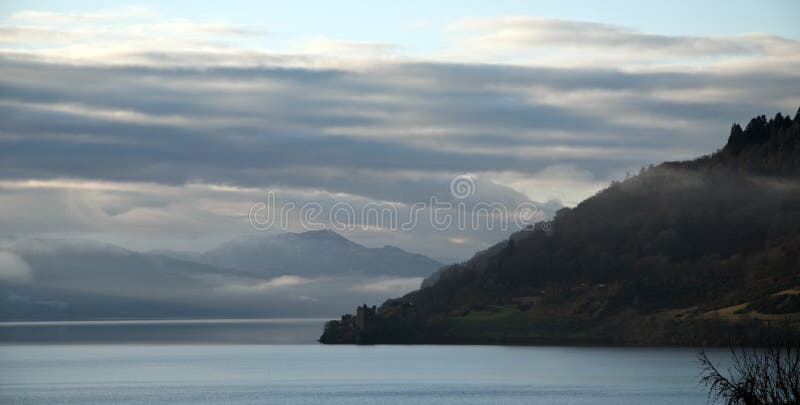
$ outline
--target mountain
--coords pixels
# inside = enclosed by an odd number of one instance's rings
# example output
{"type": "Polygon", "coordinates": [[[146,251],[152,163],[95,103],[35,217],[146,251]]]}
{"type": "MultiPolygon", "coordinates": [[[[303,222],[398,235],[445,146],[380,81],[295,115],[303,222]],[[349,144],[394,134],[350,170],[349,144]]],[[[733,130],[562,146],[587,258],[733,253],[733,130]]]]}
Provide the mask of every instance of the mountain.
{"type": "Polygon", "coordinates": [[[82,319],[102,317],[123,317],[127,314],[134,314],[139,317],[184,315],[192,312],[189,303],[180,299],[182,291],[212,289],[214,277],[230,277],[230,275],[210,266],[161,256],[130,251],[114,245],[79,239],[32,239],[12,244],[0,252],[6,274],[0,278],[0,297],[3,301],[0,319],[82,319]]]}
{"type": "Polygon", "coordinates": [[[336,275],[367,276],[426,277],[442,266],[442,264],[425,256],[406,252],[396,247],[369,248],[351,241],[335,232],[327,230],[272,235],[256,236],[244,236],[228,242],[217,248],[200,255],[199,260],[217,267],[239,269],[253,274],[277,276],[287,274],[309,277],[330,276],[336,275]]]}
{"type": "Polygon", "coordinates": [[[412,254],[395,247],[367,248],[330,231],[318,231],[236,239],[206,253],[135,252],[110,244],[74,239],[35,239],[12,242],[0,249],[0,316],[1,320],[130,318],[229,317],[298,317],[321,316],[344,311],[364,299],[378,300],[416,288],[424,276],[440,267],[439,263],[420,255],[412,254]]]}
{"type": "Polygon", "coordinates": [[[745,343],[779,323],[800,330],[800,110],[793,119],[779,114],[769,120],[762,116],[754,118],[744,129],[734,124],[726,147],[711,155],[684,162],[669,162],[642,170],[638,175],[613,184],[572,208],[561,209],[552,220],[520,232],[463,263],[449,266],[425,281],[421,289],[387,301],[363,322],[355,323],[346,318],[328,323],[320,340],[325,343],[563,343],[632,345],[727,344],[735,337],[745,343]]]}

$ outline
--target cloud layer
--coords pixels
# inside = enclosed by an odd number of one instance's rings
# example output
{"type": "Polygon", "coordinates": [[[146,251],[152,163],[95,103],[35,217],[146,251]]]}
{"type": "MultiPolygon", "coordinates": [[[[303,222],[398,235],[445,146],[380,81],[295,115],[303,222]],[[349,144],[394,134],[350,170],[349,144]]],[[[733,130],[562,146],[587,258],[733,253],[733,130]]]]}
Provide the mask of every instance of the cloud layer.
{"type": "MultiPolygon", "coordinates": [[[[12,15],[0,29],[0,228],[16,236],[72,232],[82,235],[110,235],[147,248],[147,241],[202,237],[214,228],[227,235],[250,232],[246,223],[247,209],[270,189],[281,190],[284,199],[361,202],[372,200],[406,204],[446,195],[451,177],[470,172],[483,180],[487,197],[508,201],[557,199],[573,205],[609,181],[646,164],[707,154],[724,144],[730,124],[760,113],[791,112],[800,104],[800,47],[795,40],[753,33],[722,37],[667,36],[589,22],[552,20],[521,16],[460,20],[443,29],[451,38],[451,46],[434,54],[415,53],[403,45],[329,38],[291,38],[278,50],[258,48],[253,41],[272,35],[268,27],[241,27],[220,21],[189,21],[146,9],[124,9],[88,14],[25,11],[12,15]]],[[[428,229],[415,234],[348,235],[356,240],[392,243],[435,256],[464,255],[503,236],[499,232],[438,234],[428,229]]]]}

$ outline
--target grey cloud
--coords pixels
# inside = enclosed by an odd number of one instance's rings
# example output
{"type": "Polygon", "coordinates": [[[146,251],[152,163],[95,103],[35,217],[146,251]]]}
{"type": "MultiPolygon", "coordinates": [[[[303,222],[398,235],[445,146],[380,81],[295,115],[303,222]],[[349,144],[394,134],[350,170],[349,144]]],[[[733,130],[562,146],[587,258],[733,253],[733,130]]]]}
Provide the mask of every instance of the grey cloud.
{"type": "MultiPolygon", "coordinates": [[[[530,173],[545,167],[540,156],[522,157],[502,152],[467,151],[493,144],[499,148],[591,147],[617,146],[661,149],[668,160],[670,150],[687,148],[706,153],[709,146],[718,144],[730,122],[751,115],[753,104],[770,104],[767,100],[727,100],[723,105],[716,102],[683,103],[654,100],[649,93],[663,89],[740,86],[758,88],[763,81],[751,74],[727,75],[676,73],[629,73],[605,70],[577,70],[436,64],[383,65],[363,72],[325,70],[256,68],[220,68],[84,67],[5,60],[0,87],[6,104],[2,106],[4,145],[2,173],[6,178],[71,176],[115,180],[143,180],[175,184],[195,179],[256,186],[265,184],[264,177],[252,174],[297,164],[351,170],[387,170],[410,169],[449,172],[488,170],[516,170],[530,173]],[[617,105],[592,105],[558,106],[535,101],[503,88],[521,88],[543,86],[553,92],[601,89],[625,94],[617,105]],[[145,113],[154,118],[180,116],[185,123],[150,122],[148,117],[130,120],[29,108],[30,102],[45,107],[54,103],[145,113]],[[672,131],[646,126],[631,128],[608,121],[624,115],[662,118],[693,123],[706,134],[694,130],[672,131]],[[436,149],[414,143],[415,127],[439,128],[449,132],[438,142],[450,148],[436,149]],[[555,130],[582,135],[569,141],[536,136],[535,131],[555,130]],[[685,144],[669,147],[678,135],[687,137],[685,144]],[[228,88],[207,86],[214,82],[236,84],[228,88]],[[191,126],[191,122],[220,119],[207,125],[191,126]],[[402,85],[422,78],[432,84],[402,85]],[[96,137],[104,141],[92,143],[77,135],[96,137]],[[347,135],[355,127],[367,135],[347,135]],[[8,141],[7,135],[23,136],[8,141]],[[336,128],[338,137],[327,134],[336,128]]],[[[788,99],[797,92],[796,76],[772,75],[769,83],[788,99]]],[[[610,173],[624,156],[612,155],[589,164],[610,173]]]]}
{"type": "MultiPolygon", "coordinates": [[[[706,154],[723,145],[732,121],[743,121],[757,113],[793,112],[800,103],[800,81],[797,73],[762,72],[757,70],[634,72],[605,69],[565,69],[471,64],[385,63],[357,70],[260,67],[188,67],[199,54],[170,54],[172,66],[98,66],[70,65],[3,55],[0,65],[0,180],[54,179],[65,178],[122,182],[149,182],[178,188],[172,194],[113,192],[90,195],[104,203],[78,199],[78,191],[0,189],[3,209],[0,224],[6,233],[29,235],[44,233],[112,234],[121,243],[134,236],[161,244],[168,237],[199,242],[211,228],[226,236],[249,232],[245,219],[248,205],[261,200],[267,188],[288,188],[286,197],[306,202],[302,189],[347,194],[322,200],[329,207],[338,197],[356,202],[371,199],[408,203],[448,197],[448,181],[459,173],[512,172],[519,176],[539,176],[545,168],[564,164],[592,174],[592,185],[643,165],[706,154]],[[200,195],[180,188],[187,183],[211,183],[253,188],[261,192],[226,196],[200,195]],[[159,217],[163,225],[126,230],[127,221],[137,215],[159,217]],[[236,213],[233,217],[191,203],[198,198],[236,213]],[[34,207],[43,215],[19,215],[26,207],[34,207]],[[681,95],[708,90],[706,99],[681,95]]],[[[503,237],[504,232],[440,232],[421,228],[411,235],[358,233],[347,235],[366,243],[378,240],[430,254],[462,257],[503,237]]],[[[515,202],[528,198],[520,192],[480,176],[479,190],[494,201],[515,202]]]]}

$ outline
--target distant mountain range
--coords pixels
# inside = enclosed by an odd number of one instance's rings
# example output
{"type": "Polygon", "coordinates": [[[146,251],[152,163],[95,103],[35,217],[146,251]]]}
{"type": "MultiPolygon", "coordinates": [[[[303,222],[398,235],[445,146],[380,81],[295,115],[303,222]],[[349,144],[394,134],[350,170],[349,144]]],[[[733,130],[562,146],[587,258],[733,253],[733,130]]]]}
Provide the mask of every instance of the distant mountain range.
{"type": "Polygon", "coordinates": [[[198,254],[163,251],[158,253],[165,255],[206,264],[220,268],[241,270],[253,275],[266,276],[294,275],[308,277],[335,276],[373,276],[426,277],[443,265],[439,262],[422,255],[409,253],[397,247],[387,246],[380,248],[369,248],[351,241],[335,232],[327,230],[257,236],[243,236],[227,242],[216,248],[207,252],[198,254]]]}
{"type": "Polygon", "coordinates": [[[641,345],[729,344],[732,338],[751,342],[766,330],[785,323],[800,331],[800,110],[796,116],[755,117],[744,129],[734,124],[726,146],[714,154],[689,161],[663,163],[610,186],[571,209],[561,209],[552,221],[539,223],[478,254],[465,263],[449,266],[425,281],[424,288],[385,302],[364,326],[346,319],[329,322],[321,341],[328,343],[557,343],[641,345]]]}
{"type": "Polygon", "coordinates": [[[380,299],[417,287],[422,278],[437,270],[441,264],[424,256],[407,252],[395,247],[369,248],[355,243],[332,231],[309,232],[251,236],[238,238],[205,253],[171,252],[135,252],[117,246],[86,240],[60,239],[33,239],[14,243],[0,251],[0,320],[50,319],[141,318],[259,316],[287,317],[298,316],[322,316],[343,311],[366,299],[380,299]]]}

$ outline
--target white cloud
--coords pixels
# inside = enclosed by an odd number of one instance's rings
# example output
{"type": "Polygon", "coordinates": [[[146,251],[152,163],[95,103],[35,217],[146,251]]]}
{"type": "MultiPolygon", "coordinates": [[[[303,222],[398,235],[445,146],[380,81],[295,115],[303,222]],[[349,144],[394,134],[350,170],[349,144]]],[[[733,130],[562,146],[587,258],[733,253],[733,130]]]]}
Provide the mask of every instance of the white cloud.
{"type": "Polygon", "coordinates": [[[5,44],[8,53],[31,55],[53,59],[108,64],[126,64],[138,59],[134,54],[146,54],[154,52],[185,52],[187,48],[196,52],[209,51],[224,52],[261,38],[270,33],[266,29],[235,25],[222,21],[193,20],[168,16],[155,9],[136,7],[123,7],[95,13],[65,13],[28,10],[12,14],[0,28],[0,44],[5,44]]]}
{"type": "Polygon", "coordinates": [[[665,57],[675,57],[694,56],[707,57],[725,55],[749,55],[769,53],[775,45],[797,43],[783,38],[761,34],[748,34],[732,36],[674,36],[645,33],[619,26],[589,22],[539,18],[526,16],[510,16],[512,17],[469,18],[454,22],[449,28],[453,31],[478,34],[465,38],[466,42],[479,48],[500,48],[523,49],[570,47],[586,49],[598,49],[615,52],[621,50],[628,52],[655,54],[665,57]]]}
{"type": "Polygon", "coordinates": [[[351,289],[355,291],[375,292],[388,293],[388,295],[396,295],[409,292],[419,288],[423,278],[419,277],[412,277],[410,278],[391,278],[372,280],[358,285],[354,285],[351,289]]]}
{"type": "Polygon", "coordinates": [[[545,201],[556,200],[567,206],[574,206],[584,199],[592,195],[609,184],[611,179],[597,179],[590,171],[567,164],[554,164],[532,174],[513,172],[497,172],[489,173],[499,182],[520,191],[535,201],[545,201]]]}
{"type": "Polygon", "coordinates": [[[144,18],[149,19],[158,18],[164,15],[156,10],[151,8],[134,6],[130,6],[92,13],[69,13],[45,11],[31,10],[20,11],[12,14],[7,20],[15,22],[38,24],[62,25],[80,24],[102,22],[112,20],[127,20],[144,18]]]}
{"type": "Polygon", "coordinates": [[[310,283],[315,280],[297,276],[289,275],[283,275],[255,285],[255,288],[260,289],[269,289],[278,288],[301,285],[310,283]]]}
{"type": "Polygon", "coordinates": [[[33,274],[28,264],[20,257],[12,252],[0,251],[0,280],[8,281],[23,282],[32,280],[33,274]]]}
{"type": "Polygon", "coordinates": [[[319,278],[308,278],[292,275],[284,275],[266,280],[248,279],[244,278],[240,279],[233,279],[225,282],[214,290],[226,294],[231,294],[258,295],[268,293],[272,293],[281,294],[287,291],[297,291],[297,289],[312,291],[316,289],[313,285],[326,282],[334,282],[334,279],[330,278],[325,279],[319,278]]]}
{"type": "MultiPolygon", "coordinates": [[[[194,58],[195,64],[222,65],[247,63],[251,65],[273,64],[278,60],[296,65],[326,67],[347,66],[352,68],[380,60],[413,62],[426,61],[509,63],[528,65],[633,67],[654,66],[708,66],[737,61],[751,61],[771,58],[784,61],[789,55],[800,53],[799,41],[762,33],[747,33],[723,36],[687,36],[658,34],[638,31],[627,27],[583,21],[549,19],[530,16],[510,16],[465,18],[451,22],[446,30],[451,42],[436,51],[417,52],[399,43],[324,37],[297,38],[276,36],[274,44],[279,49],[289,50],[289,55],[277,55],[265,50],[260,40],[272,32],[264,27],[248,27],[217,20],[194,20],[167,15],[159,10],[139,7],[126,7],[91,13],[64,13],[30,10],[12,14],[0,28],[0,44],[4,43],[16,53],[65,60],[107,64],[143,63],[160,65],[173,64],[176,58],[194,58]]],[[[430,29],[430,22],[417,19],[405,25],[406,29],[430,29]]]]}

